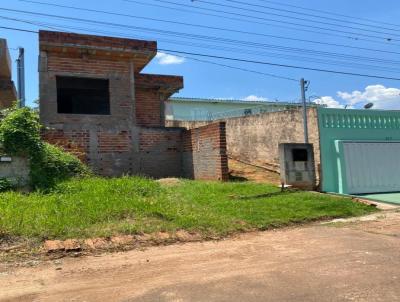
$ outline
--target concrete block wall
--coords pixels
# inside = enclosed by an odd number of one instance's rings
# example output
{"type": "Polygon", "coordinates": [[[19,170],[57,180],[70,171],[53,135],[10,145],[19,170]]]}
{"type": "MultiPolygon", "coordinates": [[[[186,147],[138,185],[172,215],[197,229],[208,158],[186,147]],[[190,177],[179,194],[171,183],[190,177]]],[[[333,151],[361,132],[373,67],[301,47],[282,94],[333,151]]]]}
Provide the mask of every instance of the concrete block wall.
{"type": "Polygon", "coordinates": [[[205,126],[185,131],[183,135],[183,175],[188,178],[211,180],[228,180],[228,161],[226,149],[226,127],[224,122],[218,122],[205,126]]]}
{"type": "MultiPolygon", "coordinates": [[[[0,158],[0,178],[4,178],[11,182],[15,186],[23,188],[28,186],[30,181],[30,174],[29,159],[22,157],[11,157],[11,161],[2,161],[0,158]]],[[[1,154],[1,149],[0,152],[1,154]]]]}

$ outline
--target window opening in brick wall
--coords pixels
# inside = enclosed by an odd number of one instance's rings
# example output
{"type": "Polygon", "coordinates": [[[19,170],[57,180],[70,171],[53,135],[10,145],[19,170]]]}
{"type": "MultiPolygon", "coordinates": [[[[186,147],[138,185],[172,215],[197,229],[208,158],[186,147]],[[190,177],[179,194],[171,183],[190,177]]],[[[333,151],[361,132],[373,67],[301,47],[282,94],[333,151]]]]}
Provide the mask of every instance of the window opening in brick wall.
{"type": "Polygon", "coordinates": [[[67,77],[57,76],[56,80],[57,84],[57,99],[58,113],[69,114],[85,114],[108,115],[110,114],[109,80],[103,79],[84,78],[74,77],[67,77]]]}

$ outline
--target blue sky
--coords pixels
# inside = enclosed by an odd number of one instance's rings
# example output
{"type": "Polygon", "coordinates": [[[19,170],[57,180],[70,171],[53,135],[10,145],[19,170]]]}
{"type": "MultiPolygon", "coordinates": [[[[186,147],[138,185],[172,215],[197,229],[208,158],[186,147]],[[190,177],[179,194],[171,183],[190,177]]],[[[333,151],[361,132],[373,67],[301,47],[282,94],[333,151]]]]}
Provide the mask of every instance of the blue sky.
{"type": "MultiPolygon", "coordinates": [[[[38,1],[100,10],[137,16],[157,18],[207,26],[227,28],[255,33],[344,45],[394,52],[398,54],[380,52],[308,43],[254,35],[221,31],[138,19],[130,17],[115,16],[36,4],[15,0],[2,0],[0,7],[117,23],[125,25],[218,37],[218,41],[201,41],[151,32],[135,31],[129,27],[111,27],[0,10],[0,26],[37,30],[46,27],[4,19],[15,18],[31,22],[45,22],[48,27],[75,27],[71,31],[86,33],[99,31],[114,35],[158,40],[159,48],[269,62],[376,75],[400,78],[400,65],[400,43],[400,20],[400,7],[397,0],[363,0],[351,1],[347,0],[327,1],[276,0],[283,4],[300,6],[393,24],[375,24],[356,19],[348,19],[334,15],[304,10],[300,12],[319,15],[319,18],[246,5],[225,0],[208,0],[214,3],[242,7],[248,10],[231,9],[188,0],[168,0],[181,4],[248,15],[246,22],[167,9],[118,0],[111,1],[43,0],[38,1]],[[264,23],[313,30],[309,27],[288,25],[293,22],[309,26],[336,29],[319,34],[272,26],[264,23]],[[226,45],[220,38],[245,41],[240,45],[226,45]],[[337,53],[336,57],[324,57],[308,51],[319,51],[337,53]],[[373,60],[347,58],[343,60],[341,54],[367,57],[373,60]],[[372,25],[368,26],[331,20],[332,18],[372,25]],[[294,18],[283,18],[272,14],[289,15],[294,18]],[[375,65],[375,70],[369,66],[359,66],[354,64],[375,65]],[[193,43],[202,44],[203,48],[195,47],[193,43]],[[351,36],[357,38],[339,37],[334,35],[351,36]],[[275,23],[264,19],[272,19],[280,21],[275,23]],[[289,51],[288,47],[302,49],[289,51]],[[253,48],[249,43],[259,43],[253,48]],[[368,38],[376,42],[362,41],[368,38]],[[338,24],[339,26],[327,25],[326,23],[338,24]],[[388,36],[392,42],[384,41],[388,36]],[[261,50],[260,43],[266,44],[261,50]],[[286,47],[284,52],[278,47],[286,47]],[[293,19],[304,18],[309,21],[293,19]],[[347,31],[355,34],[341,33],[347,31]]],[[[143,72],[182,75],[185,79],[185,87],[178,96],[195,97],[297,101],[301,92],[297,82],[260,75],[166,55],[161,53],[143,72]]],[[[201,59],[295,79],[305,78],[311,82],[308,95],[319,97],[318,101],[334,107],[347,106],[357,108],[368,102],[374,102],[375,108],[400,109],[400,81],[346,76],[264,65],[199,58],[201,59]]],[[[0,29],[0,37],[7,38],[13,60],[17,57],[16,47],[23,46],[26,51],[26,62],[27,100],[30,105],[38,96],[38,38],[36,34],[0,29]]],[[[300,11],[298,8],[283,6],[260,0],[241,0],[249,4],[269,6],[273,8],[300,11]]],[[[178,7],[153,0],[136,0],[144,3],[178,7]]]]}

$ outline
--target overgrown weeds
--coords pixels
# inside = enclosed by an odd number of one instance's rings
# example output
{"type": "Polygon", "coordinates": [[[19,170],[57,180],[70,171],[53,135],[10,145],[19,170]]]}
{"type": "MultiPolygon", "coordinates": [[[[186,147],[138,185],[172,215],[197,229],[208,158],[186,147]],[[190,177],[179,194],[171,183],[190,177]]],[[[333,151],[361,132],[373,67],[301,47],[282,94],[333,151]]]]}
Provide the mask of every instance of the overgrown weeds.
{"type": "Polygon", "coordinates": [[[273,186],[248,182],[244,183],[228,183],[193,181],[183,180],[175,186],[164,186],[156,181],[139,177],[127,177],[111,179],[89,177],[82,179],[73,179],[56,185],[54,189],[47,193],[35,192],[27,195],[14,192],[0,193],[0,231],[10,235],[41,239],[63,239],[68,238],[105,237],[120,234],[137,234],[157,232],[175,232],[180,229],[201,234],[203,236],[224,236],[235,232],[257,229],[261,230],[321,219],[357,216],[374,212],[374,208],[354,202],[349,199],[305,192],[279,193],[279,189],[273,186]]]}
{"type": "Polygon", "coordinates": [[[49,144],[42,141],[40,133],[42,128],[39,122],[38,112],[26,107],[24,108],[15,108],[6,112],[4,118],[0,122],[0,142],[5,152],[9,155],[27,157],[30,163],[30,185],[35,189],[47,190],[53,187],[59,182],[75,176],[82,176],[90,174],[88,168],[77,158],[73,155],[65,152],[60,148],[49,144]]]}

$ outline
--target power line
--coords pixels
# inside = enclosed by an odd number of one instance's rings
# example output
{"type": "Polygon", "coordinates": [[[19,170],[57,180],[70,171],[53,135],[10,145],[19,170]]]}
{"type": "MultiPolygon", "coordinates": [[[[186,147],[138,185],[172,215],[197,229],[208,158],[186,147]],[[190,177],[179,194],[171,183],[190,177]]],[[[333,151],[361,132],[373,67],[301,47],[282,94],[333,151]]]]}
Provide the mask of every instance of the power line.
{"type": "MultiPolygon", "coordinates": [[[[296,82],[297,84],[298,80],[296,79],[287,77],[269,73],[253,70],[245,68],[228,65],[201,59],[180,55],[175,54],[175,56],[203,63],[210,64],[222,67],[238,70],[245,72],[262,75],[264,76],[296,82]]],[[[34,31],[29,31],[21,29],[6,27],[0,26],[0,28],[8,29],[9,30],[13,30],[32,33],[38,34],[40,32],[34,31]]],[[[19,49],[16,49],[11,48],[9,49],[17,50],[19,49]]],[[[166,54],[170,54],[171,53],[165,52],[166,54]]]]}
{"type": "Polygon", "coordinates": [[[0,26],[0,28],[10,30],[24,32],[33,33],[37,33],[35,34],[39,33],[37,31],[29,30],[21,29],[10,27],[0,26]]]}
{"type": "Polygon", "coordinates": [[[174,53],[191,55],[211,58],[227,60],[249,63],[274,66],[289,68],[306,70],[338,74],[356,76],[362,77],[382,79],[400,81],[400,78],[388,77],[375,75],[355,73],[346,72],[333,70],[314,68],[284,64],[280,64],[268,62],[258,61],[242,59],[227,57],[220,56],[210,55],[195,53],[180,51],[164,49],[158,49],[161,51],[166,51],[174,53]]]}
{"type": "MultiPolygon", "coordinates": [[[[261,53],[247,51],[247,53],[253,54],[268,55],[271,57],[281,58],[291,60],[300,60],[315,63],[319,63],[337,66],[347,67],[354,68],[367,68],[372,70],[389,71],[398,72],[398,69],[388,68],[383,68],[379,66],[367,65],[353,63],[351,64],[338,61],[325,61],[317,59],[312,59],[305,57],[296,57],[284,55],[273,53],[261,53]]],[[[77,30],[81,30],[92,33],[94,30],[85,28],[67,26],[63,25],[61,26],[42,22],[28,21],[13,18],[1,17],[6,19],[35,25],[44,26],[53,30],[59,30],[60,27],[77,30]]],[[[219,47],[215,46],[204,45],[183,43],[180,41],[167,41],[167,43],[181,44],[191,46],[204,48],[209,49],[224,50],[237,52],[242,53],[246,53],[246,51],[238,49],[224,48],[219,47]]],[[[118,34],[103,31],[95,30],[98,33],[104,34],[119,35],[126,37],[126,34],[118,34]]],[[[147,36],[143,39],[149,39],[147,36]]],[[[154,37],[149,38],[154,40],[154,37]]],[[[134,38],[140,38],[135,36],[134,38]]],[[[158,39],[161,40],[166,40],[162,39],[158,39]]]]}
{"type": "MultiPolygon", "coordinates": [[[[392,33],[388,33],[371,29],[367,29],[351,26],[340,24],[330,23],[325,21],[325,22],[303,18],[275,13],[262,11],[254,9],[241,7],[237,6],[211,2],[206,0],[196,0],[196,2],[203,3],[211,5],[220,7],[233,9],[261,14],[269,16],[273,16],[287,18],[301,21],[317,23],[332,26],[351,29],[359,31],[366,31],[368,32],[382,34],[396,36],[400,36],[399,34],[392,33]]],[[[243,3],[249,6],[254,6],[251,4],[243,3]]],[[[393,40],[390,38],[383,38],[387,40],[393,40]]],[[[315,27],[321,29],[321,27],[315,27]]],[[[344,32],[343,30],[338,32],[344,32]]],[[[304,26],[309,26],[307,25],[301,25],[304,26]]],[[[344,33],[349,33],[348,31],[344,33]]],[[[366,35],[372,37],[372,36],[366,35]]]]}
{"type": "MultiPolygon", "coordinates": [[[[220,56],[205,54],[189,52],[182,51],[176,50],[159,48],[158,51],[165,52],[182,55],[198,56],[203,57],[233,61],[239,62],[256,64],[273,66],[286,68],[306,70],[320,72],[345,75],[363,77],[389,80],[400,81],[400,78],[388,77],[376,75],[356,73],[345,72],[336,70],[323,69],[306,67],[293,65],[281,64],[274,63],[270,62],[241,59],[229,57],[220,56]]],[[[0,28],[4,28],[12,30],[22,31],[27,32],[39,34],[37,31],[29,31],[22,29],[7,27],[0,26],[0,28]]]]}
{"type": "MultiPolygon", "coordinates": [[[[327,61],[305,57],[297,57],[273,53],[267,52],[257,52],[248,50],[248,51],[242,49],[221,47],[212,45],[198,44],[172,40],[170,40],[163,38],[159,38],[158,41],[163,41],[169,44],[178,44],[193,47],[203,48],[207,49],[222,50],[232,52],[252,54],[286,59],[291,60],[299,60],[317,63],[327,64],[337,66],[352,67],[350,68],[357,67],[366,68],[387,71],[391,71],[398,72],[398,69],[389,68],[385,68],[378,66],[358,64],[354,63],[350,64],[346,62],[337,61],[327,61]]],[[[60,30],[64,31],[64,28],[82,31],[92,33],[94,32],[109,35],[115,36],[119,36],[128,37],[124,32],[124,34],[101,30],[95,29],[96,30],[91,29],[73,26],[60,25],[56,25],[42,22],[22,20],[22,19],[11,18],[0,16],[1,18],[18,22],[26,23],[37,26],[42,26],[54,30],[60,30]]],[[[135,35],[134,37],[129,37],[137,39],[138,38],[149,40],[147,39],[156,39],[153,37],[147,37],[139,36],[135,35]]]]}
{"type": "Polygon", "coordinates": [[[371,19],[358,17],[342,14],[316,9],[305,7],[288,4],[275,1],[265,0],[258,0],[259,2],[275,4],[276,5],[290,7],[308,11],[316,12],[326,14],[342,17],[347,18],[354,20],[360,20],[378,24],[390,25],[391,26],[400,27],[400,25],[386,22],[373,20],[371,19]]]}
{"type": "MultiPolygon", "coordinates": [[[[304,32],[322,35],[326,36],[327,35],[347,39],[354,41],[360,41],[378,44],[389,45],[400,45],[395,43],[388,44],[388,42],[378,41],[370,39],[353,36],[343,35],[332,33],[323,32],[315,30],[298,28],[299,27],[294,27],[286,26],[281,24],[276,24],[254,20],[255,19],[246,19],[235,17],[231,17],[223,15],[212,13],[208,13],[184,9],[180,7],[183,4],[168,2],[179,7],[171,7],[163,5],[145,2],[134,0],[121,0],[123,1],[152,7],[156,7],[170,10],[194,14],[199,14],[199,15],[216,17],[222,19],[244,22],[252,24],[268,25],[269,26],[304,32]]],[[[205,9],[202,8],[185,5],[185,7],[193,8],[198,9],[205,9]]],[[[211,9],[205,10],[210,11],[216,11],[211,9]]]]}
{"type": "MultiPolygon", "coordinates": [[[[348,24],[353,24],[368,27],[378,28],[386,30],[395,31],[399,31],[399,29],[395,29],[387,27],[379,26],[370,24],[355,22],[354,21],[341,19],[318,15],[316,14],[312,14],[305,12],[294,11],[294,10],[281,9],[274,7],[269,6],[250,3],[236,0],[225,0],[225,1],[253,7],[262,8],[275,11],[281,11],[290,13],[298,15],[299,14],[303,16],[307,16],[320,19],[327,20],[331,20],[337,22],[345,22],[348,24]]],[[[328,14],[332,14],[330,13],[325,13],[328,14]]],[[[265,1],[268,2],[270,1],[265,1]]]]}
{"type": "MultiPolygon", "coordinates": [[[[271,57],[281,58],[286,59],[293,60],[295,59],[315,63],[319,63],[337,66],[352,67],[350,68],[358,67],[372,69],[372,70],[389,71],[388,68],[381,68],[377,66],[366,65],[358,64],[354,64],[354,63],[350,65],[347,63],[328,61],[324,61],[316,59],[312,59],[305,57],[297,57],[281,55],[273,53],[267,53],[271,57]]],[[[10,18],[5,19],[12,20],[16,20],[19,22],[27,23],[31,25],[42,26],[49,28],[53,30],[60,30],[64,31],[64,27],[65,28],[76,30],[82,30],[91,34],[94,32],[108,35],[117,36],[127,37],[127,35],[118,33],[101,30],[96,30],[78,27],[74,27],[62,25],[56,25],[40,22],[30,21],[26,21],[18,19],[10,18]]],[[[232,51],[242,53],[247,53],[242,50],[233,49],[229,48],[219,48],[215,46],[207,46],[196,44],[190,44],[168,40],[162,39],[159,40],[167,41],[167,43],[180,44],[186,45],[194,47],[201,47],[201,48],[232,51]]],[[[128,38],[142,38],[147,40],[150,39],[154,39],[154,37],[149,38],[147,37],[139,37],[135,35],[136,36],[128,38]]],[[[398,72],[398,69],[389,68],[395,72],[398,72]]],[[[254,51],[249,53],[254,54],[254,51]]],[[[265,56],[266,53],[261,53],[265,56]]]]}
{"type": "MultiPolygon", "coordinates": [[[[387,60],[368,57],[349,55],[338,53],[334,53],[298,48],[288,47],[277,45],[253,42],[241,40],[228,39],[219,37],[194,34],[172,31],[148,28],[108,22],[86,19],[62,16],[58,15],[41,13],[22,10],[18,10],[3,8],[0,7],[0,10],[22,13],[39,16],[56,18],[66,20],[71,20],[79,22],[116,27],[127,29],[127,28],[138,31],[153,32],[160,34],[193,39],[202,40],[208,42],[212,41],[218,43],[224,43],[254,48],[267,49],[275,49],[280,51],[293,52],[297,52],[302,54],[306,53],[321,56],[341,57],[341,58],[349,60],[361,60],[374,61],[383,63],[398,64],[398,61],[387,60]]],[[[376,66],[373,68],[380,68],[376,66]]]]}
{"type": "MultiPolygon", "coordinates": [[[[175,54],[175,56],[176,56],[192,60],[200,62],[214,65],[243,71],[257,74],[275,78],[282,79],[290,81],[293,81],[297,83],[300,82],[296,79],[290,78],[288,77],[280,76],[272,74],[248,69],[219,63],[214,62],[200,59],[187,56],[184,56],[175,54]]],[[[173,53],[168,53],[171,54],[173,53]]]]}
{"type": "MultiPolygon", "coordinates": [[[[248,69],[229,65],[223,64],[191,57],[187,56],[177,55],[175,53],[175,57],[176,56],[187,59],[200,62],[214,65],[227,68],[238,70],[251,73],[262,75],[275,78],[282,79],[290,81],[298,82],[298,80],[296,79],[291,78],[277,75],[269,73],[266,73],[258,71],[248,69]]],[[[9,48],[7,49],[14,50],[18,50],[18,48],[9,48]]],[[[38,32],[32,31],[28,31],[30,32],[38,34],[38,32]]],[[[16,29],[14,30],[18,30],[20,29],[16,29]]],[[[166,52],[166,54],[170,54],[168,53],[166,52]]],[[[1,25],[0,28],[2,28],[1,25]]],[[[6,28],[9,29],[11,28],[6,28]]]]}
{"type": "MultiPolygon", "coordinates": [[[[294,59],[316,63],[328,64],[331,65],[349,67],[357,67],[388,71],[392,70],[393,71],[398,73],[399,69],[393,68],[386,68],[378,66],[358,64],[354,63],[350,64],[346,62],[336,61],[327,61],[305,57],[297,57],[279,54],[268,52],[260,52],[248,50],[244,50],[235,48],[231,48],[223,47],[212,45],[201,44],[190,42],[185,42],[173,40],[162,38],[157,38],[156,40],[165,42],[171,44],[178,44],[187,46],[192,47],[226,51],[239,53],[267,56],[292,60],[294,59]]],[[[17,20],[18,22],[22,22],[47,27],[52,29],[56,28],[56,30],[61,27],[76,30],[81,30],[92,33],[93,32],[115,36],[117,35],[127,37],[125,33],[122,34],[113,32],[95,29],[95,30],[86,28],[78,27],[74,27],[62,25],[55,25],[47,23],[39,22],[26,21],[18,19],[10,18],[6,19],[17,20]]],[[[153,37],[145,37],[136,35],[131,38],[156,39],[153,37]]],[[[397,60],[397,64],[399,63],[397,60]]]]}
{"type": "Polygon", "coordinates": [[[49,29],[56,30],[56,31],[60,30],[58,26],[56,25],[50,25],[42,22],[38,22],[26,20],[19,19],[17,18],[13,18],[2,16],[0,16],[0,19],[3,19],[18,22],[24,23],[37,26],[43,26],[49,29]]]}
{"type": "Polygon", "coordinates": [[[211,26],[181,22],[163,19],[145,17],[122,13],[118,13],[110,11],[106,11],[79,7],[56,4],[38,1],[28,0],[18,0],[24,2],[31,3],[48,6],[64,8],[72,9],[74,10],[91,12],[124,17],[167,23],[187,26],[229,32],[250,35],[266,37],[286,40],[316,44],[320,45],[324,45],[347,48],[351,49],[364,50],[374,52],[394,54],[400,54],[400,52],[386,51],[388,50],[373,49],[361,47],[347,45],[331,43],[309,40],[266,34],[239,30],[234,29],[211,26]]]}
{"type": "MultiPolygon", "coordinates": [[[[270,21],[271,22],[282,23],[282,20],[271,19],[263,17],[259,17],[252,15],[224,11],[222,10],[213,9],[201,7],[194,7],[190,5],[178,3],[170,1],[164,0],[153,0],[153,1],[181,6],[194,8],[207,11],[219,12],[220,13],[232,15],[254,19],[270,21]]],[[[286,24],[305,27],[309,28],[322,30],[330,32],[336,32],[353,35],[379,39],[383,41],[384,40],[389,42],[392,41],[399,41],[398,39],[384,38],[380,36],[371,35],[340,30],[310,25],[308,25],[292,22],[285,21],[286,24]]],[[[218,6],[229,7],[233,7],[228,5],[218,4],[211,2],[207,2],[209,4],[218,6]]],[[[196,0],[199,2],[204,2],[206,1],[201,0],[196,0]]],[[[126,1],[130,2],[127,0],[126,1]]]]}
{"type": "Polygon", "coordinates": [[[279,54],[267,52],[262,52],[248,51],[240,49],[234,48],[220,47],[212,45],[208,45],[195,43],[191,43],[166,39],[162,38],[147,37],[135,35],[136,36],[128,36],[124,33],[124,34],[107,31],[95,29],[91,29],[73,26],[57,25],[47,23],[30,21],[26,21],[18,19],[10,18],[5,19],[12,20],[16,20],[16,21],[38,26],[43,26],[47,28],[64,31],[65,28],[69,29],[78,30],[91,33],[97,33],[115,36],[119,36],[133,38],[138,39],[138,38],[147,40],[154,39],[165,42],[169,44],[176,44],[199,48],[218,50],[248,54],[259,55],[264,57],[266,56],[291,60],[300,60],[314,63],[318,63],[352,68],[357,67],[373,69],[383,71],[388,71],[399,72],[399,69],[385,68],[378,66],[359,64],[354,63],[350,64],[346,62],[337,61],[327,61],[305,57],[298,57],[279,54]]]}

